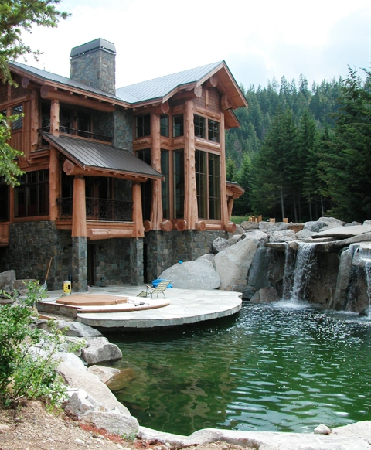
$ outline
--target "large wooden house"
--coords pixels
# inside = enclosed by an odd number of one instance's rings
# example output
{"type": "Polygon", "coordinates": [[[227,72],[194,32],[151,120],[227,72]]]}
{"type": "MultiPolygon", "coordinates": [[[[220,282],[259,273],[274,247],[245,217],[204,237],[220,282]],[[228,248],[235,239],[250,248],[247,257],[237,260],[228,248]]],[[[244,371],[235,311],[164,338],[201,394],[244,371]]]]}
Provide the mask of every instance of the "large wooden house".
{"type": "Polygon", "coordinates": [[[70,79],[19,63],[10,63],[13,78],[18,87],[0,84],[0,111],[9,115],[22,112],[23,117],[12,123],[11,146],[23,152],[18,164],[25,173],[19,180],[19,186],[10,189],[0,178],[0,270],[16,269],[17,278],[35,278],[43,280],[50,262],[48,289],[61,289],[64,280],[71,279],[73,290],[85,290],[88,284],[95,285],[132,283],[139,284],[157,277],[165,269],[179,260],[192,260],[209,251],[212,240],[234,230],[230,221],[233,199],[243,194],[240,186],[226,181],[225,130],[239,125],[233,110],[248,104],[224,61],[169,75],[122,88],[115,89],[115,46],[102,39],[96,40],[72,49],[70,79]]]}

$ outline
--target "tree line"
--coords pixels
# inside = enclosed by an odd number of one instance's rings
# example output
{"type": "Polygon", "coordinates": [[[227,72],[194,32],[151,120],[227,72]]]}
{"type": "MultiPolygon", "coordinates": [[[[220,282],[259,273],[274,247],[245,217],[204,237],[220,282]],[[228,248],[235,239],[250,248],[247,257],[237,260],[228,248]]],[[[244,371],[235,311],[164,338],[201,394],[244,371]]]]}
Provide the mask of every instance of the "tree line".
{"type": "Polygon", "coordinates": [[[238,182],[246,191],[235,203],[233,215],[256,214],[281,220],[285,217],[294,222],[315,220],[324,215],[332,215],[346,221],[371,219],[371,120],[371,73],[364,70],[364,78],[359,77],[356,70],[350,69],[347,78],[323,82],[319,84],[313,83],[309,90],[307,79],[301,74],[297,85],[294,79],[290,84],[283,76],[280,84],[275,81],[269,82],[266,88],[251,86],[248,91],[241,87],[249,105],[248,109],[240,108],[236,114],[241,125],[239,129],[229,130],[226,135],[227,179],[238,182]]]}

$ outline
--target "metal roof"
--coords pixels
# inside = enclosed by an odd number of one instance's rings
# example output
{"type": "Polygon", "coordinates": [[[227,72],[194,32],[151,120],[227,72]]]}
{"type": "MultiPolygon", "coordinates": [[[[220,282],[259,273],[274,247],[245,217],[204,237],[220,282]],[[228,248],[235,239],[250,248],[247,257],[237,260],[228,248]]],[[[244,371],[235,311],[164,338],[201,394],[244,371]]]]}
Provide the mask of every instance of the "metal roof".
{"type": "Polygon", "coordinates": [[[150,178],[163,178],[162,174],[143,161],[139,159],[127,150],[116,148],[102,143],[89,141],[73,137],[62,135],[58,137],[46,132],[42,132],[43,136],[53,145],[64,154],[71,159],[78,165],[83,168],[90,167],[101,169],[112,170],[130,174],[135,174],[150,178]]]}
{"type": "Polygon", "coordinates": [[[219,62],[213,63],[187,70],[177,73],[164,76],[123,87],[116,90],[116,95],[122,100],[126,102],[132,103],[151,100],[156,98],[160,98],[164,97],[179,86],[186,85],[201,80],[224,62],[219,60],[219,62]]]}
{"type": "Polygon", "coordinates": [[[113,99],[122,100],[116,96],[107,93],[99,89],[94,88],[74,80],[43,70],[21,63],[17,62],[12,62],[8,65],[17,67],[31,74],[42,78],[46,80],[52,81],[60,84],[69,86],[87,91],[113,99]]]}

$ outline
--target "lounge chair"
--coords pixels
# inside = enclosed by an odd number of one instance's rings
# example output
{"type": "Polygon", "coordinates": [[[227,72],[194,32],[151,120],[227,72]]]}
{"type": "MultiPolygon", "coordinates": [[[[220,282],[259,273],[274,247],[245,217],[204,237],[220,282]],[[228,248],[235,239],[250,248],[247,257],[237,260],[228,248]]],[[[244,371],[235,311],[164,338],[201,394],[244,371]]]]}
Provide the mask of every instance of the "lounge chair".
{"type": "Polygon", "coordinates": [[[147,285],[147,297],[149,296],[153,297],[154,294],[156,294],[158,298],[158,294],[162,293],[165,299],[165,291],[168,286],[170,283],[170,281],[166,280],[162,280],[164,281],[159,282],[157,286],[155,288],[151,288],[153,287],[147,285]]]}

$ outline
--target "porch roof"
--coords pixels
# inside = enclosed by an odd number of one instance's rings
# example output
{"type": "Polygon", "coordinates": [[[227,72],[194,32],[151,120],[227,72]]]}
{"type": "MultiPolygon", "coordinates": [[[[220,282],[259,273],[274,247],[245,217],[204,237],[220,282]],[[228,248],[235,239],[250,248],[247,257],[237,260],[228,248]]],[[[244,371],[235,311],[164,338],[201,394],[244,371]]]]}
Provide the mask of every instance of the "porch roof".
{"type": "Polygon", "coordinates": [[[119,172],[130,175],[138,175],[143,177],[155,179],[160,178],[164,178],[162,174],[154,169],[149,165],[135,156],[127,150],[116,148],[112,146],[97,142],[90,141],[64,135],[58,137],[46,132],[41,132],[44,138],[78,166],[83,169],[92,168],[119,172]]]}

